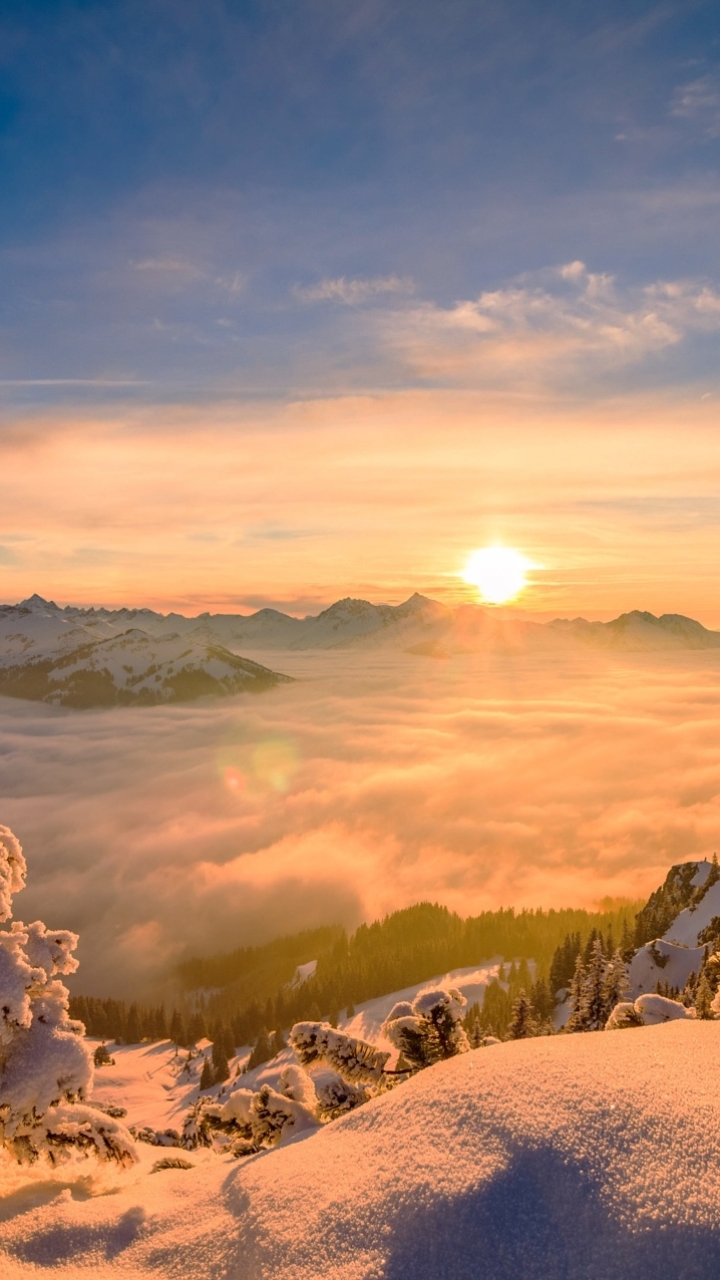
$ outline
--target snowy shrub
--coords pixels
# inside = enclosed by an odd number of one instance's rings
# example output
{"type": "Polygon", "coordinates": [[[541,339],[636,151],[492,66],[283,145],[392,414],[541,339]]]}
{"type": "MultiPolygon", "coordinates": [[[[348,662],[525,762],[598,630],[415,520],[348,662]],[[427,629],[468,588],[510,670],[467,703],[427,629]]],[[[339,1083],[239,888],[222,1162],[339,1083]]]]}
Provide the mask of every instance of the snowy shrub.
{"type": "Polygon", "coordinates": [[[297,1066],[289,1066],[282,1072],[277,1090],[266,1084],[256,1091],[245,1088],[235,1089],[223,1103],[203,1099],[194,1116],[199,1137],[195,1145],[211,1145],[213,1132],[225,1135],[233,1154],[239,1156],[277,1145],[285,1139],[318,1126],[318,1099],[312,1081],[297,1066]]]}
{"type": "Polygon", "coordinates": [[[622,1002],[615,1007],[606,1024],[606,1030],[619,1029],[630,1027],[655,1025],[678,1019],[696,1018],[695,1008],[688,1008],[679,1002],[660,995],[648,993],[640,996],[634,1003],[622,1002]]]}
{"type": "Polygon", "coordinates": [[[461,1020],[466,1001],[457,989],[430,988],[420,992],[412,1003],[400,1002],[393,1007],[383,1026],[384,1033],[412,1068],[420,1069],[468,1050],[469,1045],[461,1020]]]}
{"type": "Polygon", "coordinates": [[[365,1085],[356,1086],[335,1073],[316,1083],[316,1090],[319,1106],[319,1113],[323,1119],[332,1120],[364,1103],[372,1096],[365,1085]]]}
{"type": "Polygon", "coordinates": [[[315,1065],[328,1065],[346,1081],[373,1084],[377,1084],[382,1077],[389,1054],[378,1050],[373,1046],[359,1039],[349,1036],[326,1023],[318,1022],[301,1022],[295,1024],[291,1030],[289,1040],[301,1065],[306,1068],[315,1065]]]}
{"type": "Polygon", "coordinates": [[[653,1025],[679,1019],[696,1018],[695,1010],[687,1008],[680,1002],[658,995],[649,993],[640,996],[635,1002],[635,1009],[641,1015],[644,1025],[653,1025]]]}
{"type": "MultiPolygon", "coordinates": [[[[129,1133],[115,1118],[84,1104],[93,1082],[93,1055],[84,1041],[84,1026],[68,1017],[69,992],[58,976],[73,973],[79,965],[73,955],[78,936],[68,931],[51,931],[39,920],[27,926],[17,921],[0,932],[0,1142],[20,1163],[32,1163],[43,1155],[53,1164],[73,1151],[128,1165],[136,1158],[129,1133]]],[[[9,829],[0,825],[0,922],[5,923],[12,913],[12,896],[25,886],[26,865],[19,842],[9,829]]]]}
{"type": "Polygon", "coordinates": [[[173,1128],[158,1131],[151,1126],[131,1127],[132,1135],[136,1140],[153,1146],[168,1147],[179,1147],[184,1145],[183,1141],[179,1132],[173,1128]]]}

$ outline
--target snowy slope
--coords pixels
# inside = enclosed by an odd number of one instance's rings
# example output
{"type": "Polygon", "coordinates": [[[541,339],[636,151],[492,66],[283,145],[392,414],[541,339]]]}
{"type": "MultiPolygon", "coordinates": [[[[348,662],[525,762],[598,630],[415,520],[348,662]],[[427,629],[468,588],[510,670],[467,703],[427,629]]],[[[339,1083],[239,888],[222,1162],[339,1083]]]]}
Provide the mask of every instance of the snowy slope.
{"type": "MultiPolygon", "coordinates": [[[[704,956],[705,931],[715,918],[720,919],[720,880],[706,888],[699,900],[680,910],[663,935],[638,949],[629,965],[630,995],[633,999],[643,993],[654,992],[659,981],[682,990],[691,973],[699,971],[704,956]]],[[[710,878],[713,865],[705,859],[699,862],[679,864],[670,871],[678,880],[685,873],[687,877],[688,896],[702,891],[710,878]]]]}
{"type": "Polygon", "coordinates": [[[0,1229],[3,1280],[86,1276],[215,1280],[494,1280],[708,1280],[720,1274],[720,1100],[715,1085],[720,1026],[714,1023],[681,1022],[629,1031],[529,1040],[472,1052],[428,1070],[356,1112],[282,1148],[243,1161],[191,1152],[192,1169],[149,1173],[158,1149],[144,1148],[142,1169],[114,1177],[113,1193],[87,1198],[87,1188],[47,1180],[19,1187],[3,1201],[0,1229]]]}

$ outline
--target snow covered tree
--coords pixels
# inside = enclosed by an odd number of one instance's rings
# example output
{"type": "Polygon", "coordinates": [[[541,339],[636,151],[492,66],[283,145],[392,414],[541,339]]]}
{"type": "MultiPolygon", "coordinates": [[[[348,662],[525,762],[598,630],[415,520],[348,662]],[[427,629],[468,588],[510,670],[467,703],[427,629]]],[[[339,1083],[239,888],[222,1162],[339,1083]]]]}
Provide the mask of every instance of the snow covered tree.
{"type": "MultiPolygon", "coordinates": [[[[68,1018],[69,992],[58,976],[73,973],[79,965],[73,954],[78,936],[66,930],[51,931],[39,920],[27,926],[16,920],[9,929],[0,929],[0,1143],[21,1163],[33,1163],[42,1156],[54,1164],[73,1151],[128,1165],[136,1159],[131,1136],[117,1120],[85,1103],[93,1082],[93,1057],[85,1042],[83,1025],[68,1018]]],[[[19,842],[8,828],[0,825],[0,923],[10,920],[13,896],[25,887],[26,865],[19,842]]]]}
{"type": "Polygon", "coordinates": [[[346,1034],[322,1022],[300,1022],[293,1026],[290,1033],[290,1043],[301,1065],[306,1068],[316,1065],[328,1065],[346,1081],[377,1084],[383,1075],[388,1053],[381,1052],[366,1042],[346,1034]]]}
{"type": "Polygon", "coordinates": [[[602,938],[597,933],[586,953],[590,956],[584,964],[579,956],[570,990],[571,1014],[566,1027],[569,1032],[603,1030],[614,1008],[622,1002],[628,986],[626,966],[620,951],[616,950],[609,961],[606,957],[602,938]]]}
{"type": "Polygon", "coordinates": [[[271,1045],[273,1056],[277,1056],[279,1053],[283,1052],[286,1047],[286,1042],[283,1035],[282,1030],[279,1029],[274,1032],[271,1045]]]}
{"type": "Polygon", "coordinates": [[[190,1112],[184,1128],[184,1141],[187,1146],[210,1145],[214,1133],[225,1135],[233,1155],[242,1156],[277,1145],[285,1138],[318,1126],[318,1098],[312,1081],[298,1066],[288,1066],[281,1074],[277,1090],[266,1084],[256,1092],[242,1087],[234,1090],[222,1104],[205,1099],[190,1112]]]}
{"type": "Polygon", "coordinates": [[[430,988],[419,993],[412,1002],[400,1002],[393,1007],[383,1026],[384,1032],[393,1045],[398,1049],[411,1067],[420,1069],[468,1050],[470,1046],[462,1022],[463,1010],[467,1002],[457,989],[430,988]]]}
{"type": "Polygon", "coordinates": [[[624,1000],[629,988],[627,968],[621,949],[617,948],[607,962],[603,984],[604,1017],[606,1021],[614,1008],[624,1000]]]}
{"type": "Polygon", "coordinates": [[[583,1031],[587,1029],[584,1022],[583,995],[586,972],[582,958],[582,954],[578,953],[576,959],[574,973],[569,987],[568,998],[571,1010],[566,1028],[568,1032],[583,1031]]]}

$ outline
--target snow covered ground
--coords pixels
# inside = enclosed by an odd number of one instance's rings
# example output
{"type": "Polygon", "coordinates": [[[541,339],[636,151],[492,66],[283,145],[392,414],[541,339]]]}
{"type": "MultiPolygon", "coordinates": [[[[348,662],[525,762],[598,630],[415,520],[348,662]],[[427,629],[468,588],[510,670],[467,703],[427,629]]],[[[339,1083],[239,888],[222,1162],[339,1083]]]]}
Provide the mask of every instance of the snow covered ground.
{"type": "MultiPolygon", "coordinates": [[[[545,1280],[713,1280],[720,1272],[720,1102],[716,1087],[720,1024],[683,1022],[634,1030],[531,1040],[475,1051],[436,1066],[341,1120],[278,1150],[240,1161],[190,1152],[193,1169],[149,1172],[161,1151],[144,1147],[142,1168],[97,1185],[106,1194],[90,1196],[88,1185],[42,1179],[18,1183],[1,1202],[0,1241],[3,1280],[37,1280],[38,1276],[164,1277],[205,1280],[545,1280]]],[[[124,1088],[139,1106],[159,1052],[126,1051],[124,1088]]]]}

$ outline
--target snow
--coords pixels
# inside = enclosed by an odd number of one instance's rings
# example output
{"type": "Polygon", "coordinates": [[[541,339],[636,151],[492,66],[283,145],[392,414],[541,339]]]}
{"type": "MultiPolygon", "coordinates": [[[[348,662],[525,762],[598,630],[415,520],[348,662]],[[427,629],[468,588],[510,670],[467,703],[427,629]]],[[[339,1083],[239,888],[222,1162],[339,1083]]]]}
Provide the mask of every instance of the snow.
{"type": "MultiPolygon", "coordinates": [[[[89,1182],[42,1179],[9,1186],[0,1221],[3,1280],[32,1280],[47,1274],[72,1280],[94,1273],[110,1279],[301,1280],[508,1280],[654,1280],[659,1275],[678,1280],[707,1280],[720,1273],[720,1101],[715,1086],[720,1024],[685,1021],[624,1031],[526,1040],[473,1051],[438,1065],[319,1131],[299,1136],[284,1147],[238,1162],[201,1151],[188,1153],[193,1168],[150,1173],[159,1149],[143,1148],[141,1166],[95,1188],[106,1193],[89,1196],[89,1182]]],[[[125,1050],[122,1078],[140,1094],[157,1086],[148,1076],[148,1050],[125,1050]]]]}
{"type": "Polygon", "coordinates": [[[654,992],[658,982],[668,983],[679,990],[683,989],[691,973],[700,970],[704,951],[703,947],[676,945],[661,939],[645,945],[636,952],[628,967],[630,994],[633,999],[644,992],[654,992]],[[657,963],[658,956],[664,963],[657,963]]]}
{"type": "MultiPolygon", "coordinates": [[[[698,934],[709,925],[714,916],[720,916],[720,880],[708,889],[698,906],[693,909],[687,908],[681,911],[663,937],[669,942],[695,948],[698,944],[698,934]]],[[[712,864],[705,862],[700,864],[698,874],[693,880],[693,884],[704,884],[712,864]]]]}
{"type": "Polygon", "coordinates": [[[0,663],[12,658],[38,658],[69,652],[82,644],[115,639],[133,629],[156,643],[172,636],[190,638],[195,645],[262,651],[390,647],[425,657],[472,651],[562,650],[572,647],[641,651],[720,648],[720,633],[710,631],[694,620],[677,615],[656,616],[635,610],[608,623],[561,619],[542,624],[500,617],[476,605],[465,605],[453,610],[417,593],[400,605],[377,604],[349,598],[338,601],[317,615],[299,619],[268,608],[251,615],[209,615],[191,619],[175,613],[165,616],[146,609],[60,608],[36,595],[19,604],[0,606],[0,663]]]}

